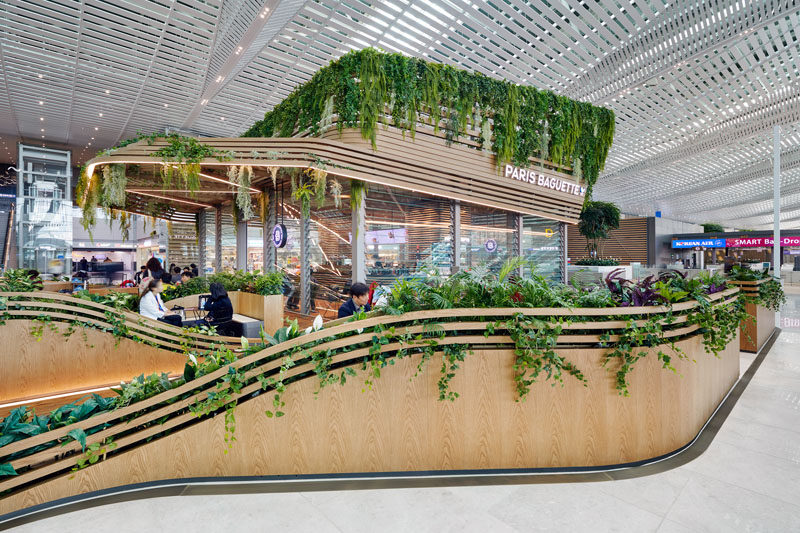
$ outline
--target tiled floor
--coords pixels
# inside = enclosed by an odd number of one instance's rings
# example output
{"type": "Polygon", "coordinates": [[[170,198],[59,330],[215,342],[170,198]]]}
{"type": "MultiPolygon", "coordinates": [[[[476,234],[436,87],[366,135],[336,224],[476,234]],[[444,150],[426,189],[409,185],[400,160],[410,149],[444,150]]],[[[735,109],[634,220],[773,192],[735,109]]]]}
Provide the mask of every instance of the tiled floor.
{"type": "MultiPolygon", "coordinates": [[[[189,496],[147,499],[95,508],[51,518],[17,528],[18,533],[112,531],[116,533],[150,531],[207,531],[380,532],[427,532],[583,531],[668,532],[800,532],[800,327],[791,329],[792,321],[782,321],[786,327],[707,451],[694,461],[664,473],[628,480],[590,483],[375,490],[216,496],[189,496]]],[[[800,296],[792,295],[781,316],[800,319],[800,296]]],[[[744,355],[743,366],[754,358],[744,355]]]]}

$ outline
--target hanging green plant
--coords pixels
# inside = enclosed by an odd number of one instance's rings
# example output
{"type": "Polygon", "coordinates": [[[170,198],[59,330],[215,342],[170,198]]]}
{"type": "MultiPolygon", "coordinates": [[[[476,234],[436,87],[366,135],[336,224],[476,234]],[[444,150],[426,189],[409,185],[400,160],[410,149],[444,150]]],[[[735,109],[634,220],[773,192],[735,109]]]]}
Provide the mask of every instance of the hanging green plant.
{"type": "Polygon", "coordinates": [[[341,207],[342,186],[340,182],[334,178],[330,182],[330,193],[333,199],[334,204],[337,209],[341,207]]]}
{"type": "Polygon", "coordinates": [[[238,208],[238,212],[242,220],[248,220],[254,217],[250,188],[253,174],[253,167],[248,165],[242,166],[234,166],[229,167],[227,174],[229,181],[234,188],[235,196],[235,203],[238,208]]]}
{"type": "Polygon", "coordinates": [[[325,170],[317,168],[307,168],[304,174],[309,177],[312,188],[314,192],[314,196],[318,207],[323,207],[325,200],[325,195],[327,187],[327,173],[325,170]]]}
{"type": "Polygon", "coordinates": [[[118,207],[124,207],[126,198],[125,193],[127,182],[125,171],[125,164],[108,164],[103,167],[102,171],[101,196],[100,203],[105,207],[115,206],[118,207]]]}
{"type": "Polygon", "coordinates": [[[235,155],[228,151],[221,151],[199,142],[194,137],[188,137],[173,133],[164,137],[168,144],[150,155],[162,159],[161,174],[164,188],[172,187],[173,181],[180,181],[180,185],[188,189],[193,193],[200,188],[200,163],[207,158],[215,158],[220,161],[230,160],[235,155]]]}
{"type": "Polygon", "coordinates": [[[315,191],[312,182],[310,181],[301,180],[300,184],[293,187],[292,196],[293,199],[300,202],[301,206],[301,213],[304,218],[308,218],[310,214],[311,199],[315,196],[315,191]]]}
{"type": "Polygon", "coordinates": [[[259,213],[259,219],[262,224],[266,224],[269,214],[270,199],[268,191],[261,191],[257,196],[257,202],[259,213]]]}
{"type": "Polygon", "coordinates": [[[76,185],[76,201],[82,212],[82,227],[89,232],[91,238],[91,229],[94,225],[96,221],[96,210],[99,204],[101,193],[100,179],[99,172],[95,172],[90,176],[88,175],[87,168],[82,166],[78,181],[76,185]]]}
{"type": "Polygon", "coordinates": [[[614,134],[614,114],[611,110],[571,100],[548,91],[517,85],[447,66],[368,48],[349,53],[320,70],[248,130],[243,136],[266,136],[317,135],[333,125],[328,121],[337,116],[337,129],[359,127],[363,138],[376,147],[377,124],[390,120],[395,127],[414,136],[422,111],[437,133],[444,123],[444,137],[449,144],[466,135],[471,118],[474,127],[480,126],[479,147],[495,152],[498,166],[511,161],[520,166],[528,166],[531,157],[580,170],[579,177],[586,183],[588,198],[599,173],[603,168],[614,134]]]}

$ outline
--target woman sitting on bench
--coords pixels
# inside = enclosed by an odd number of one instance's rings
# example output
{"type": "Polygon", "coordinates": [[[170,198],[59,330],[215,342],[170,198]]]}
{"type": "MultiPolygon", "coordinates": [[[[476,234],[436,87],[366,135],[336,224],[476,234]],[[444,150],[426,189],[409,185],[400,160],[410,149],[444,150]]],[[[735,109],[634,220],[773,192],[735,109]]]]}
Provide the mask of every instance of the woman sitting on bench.
{"type": "Polygon", "coordinates": [[[146,317],[171,324],[179,327],[183,324],[180,315],[174,314],[167,314],[162,300],[160,294],[163,289],[163,283],[161,279],[155,278],[151,278],[145,288],[140,300],[140,314],[146,317]]]}

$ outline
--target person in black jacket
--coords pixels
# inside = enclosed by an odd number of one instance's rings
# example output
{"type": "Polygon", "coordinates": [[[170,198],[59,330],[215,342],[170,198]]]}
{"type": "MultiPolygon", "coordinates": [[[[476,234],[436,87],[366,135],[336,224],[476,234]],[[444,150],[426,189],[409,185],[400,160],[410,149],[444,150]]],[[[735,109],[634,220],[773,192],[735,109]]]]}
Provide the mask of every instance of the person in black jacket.
{"type": "Polygon", "coordinates": [[[203,309],[209,312],[204,319],[206,325],[212,326],[231,321],[233,314],[232,303],[226,291],[221,283],[214,282],[210,286],[211,298],[205,304],[203,309]]]}
{"type": "Polygon", "coordinates": [[[358,282],[352,285],[350,289],[351,298],[341,305],[338,311],[338,317],[341,318],[354,315],[359,310],[370,311],[370,306],[368,302],[369,298],[369,289],[366,284],[358,282]]]}

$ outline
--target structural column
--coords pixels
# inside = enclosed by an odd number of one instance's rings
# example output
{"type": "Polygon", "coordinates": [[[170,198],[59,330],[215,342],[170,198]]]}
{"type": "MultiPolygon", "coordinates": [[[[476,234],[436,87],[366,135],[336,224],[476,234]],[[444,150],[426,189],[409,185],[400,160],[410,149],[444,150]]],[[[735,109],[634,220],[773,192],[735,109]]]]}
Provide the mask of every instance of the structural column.
{"type": "Polygon", "coordinates": [[[264,194],[267,207],[267,215],[263,230],[263,250],[264,272],[272,272],[276,270],[277,256],[277,250],[272,241],[272,230],[277,223],[276,210],[275,206],[271,200],[268,187],[265,184],[263,194],[264,194]]]}
{"type": "Polygon", "coordinates": [[[451,269],[451,273],[454,274],[459,271],[461,260],[461,255],[462,251],[460,233],[461,235],[461,223],[460,200],[451,200],[450,205],[450,234],[452,246],[451,269]]]}
{"type": "Polygon", "coordinates": [[[352,235],[351,247],[352,259],[352,283],[361,282],[365,282],[366,278],[366,250],[365,246],[366,220],[366,213],[365,202],[365,198],[358,207],[352,210],[352,227],[351,231],[352,235]]]}
{"type": "MultiPolygon", "coordinates": [[[[514,223],[513,256],[523,258],[523,216],[516,213],[514,223]]],[[[524,275],[524,268],[521,264],[518,270],[518,275],[523,278],[524,275]]]]}
{"type": "Polygon", "coordinates": [[[300,224],[301,268],[300,284],[301,288],[300,298],[301,302],[301,313],[306,315],[310,313],[311,309],[311,275],[310,252],[310,222],[309,217],[301,216],[300,224]]]}
{"type": "Polygon", "coordinates": [[[775,276],[780,278],[781,257],[780,238],[780,175],[781,129],[779,125],[775,125],[773,131],[774,135],[773,154],[773,189],[774,196],[773,200],[774,220],[773,266],[775,276]]]}
{"type": "Polygon", "coordinates": [[[214,248],[215,252],[214,269],[216,273],[220,273],[222,270],[222,210],[221,206],[216,206],[215,211],[215,241],[214,248]]]}
{"type": "Polygon", "coordinates": [[[243,220],[238,222],[236,234],[236,269],[238,270],[247,271],[247,222],[243,220]]]}
{"type": "Polygon", "coordinates": [[[207,223],[205,209],[196,214],[197,218],[197,233],[198,257],[199,264],[198,265],[198,271],[201,275],[205,274],[206,263],[207,259],[206,241],[207,237],[207,223]]]}

